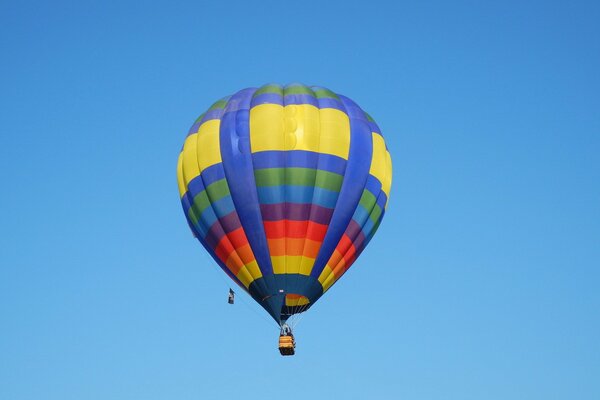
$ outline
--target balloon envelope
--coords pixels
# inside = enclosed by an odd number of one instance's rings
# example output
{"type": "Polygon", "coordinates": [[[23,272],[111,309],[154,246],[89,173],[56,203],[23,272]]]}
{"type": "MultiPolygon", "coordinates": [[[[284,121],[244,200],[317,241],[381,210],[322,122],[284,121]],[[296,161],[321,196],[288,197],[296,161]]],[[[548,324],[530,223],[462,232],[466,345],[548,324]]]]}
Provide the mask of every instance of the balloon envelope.
{"type": "Polygon", "coordinates": [[[245,89],[218,101],[196,120],[189,131],[178,160],[178,181],[181,200],[188,223],[194,234],[223,270],[255,299],[279,324],[295,313],[306,311],[347,271],[374,235],[383,217],[388,200],[392,177],[391,159],[380,130],[372,118],[350,99],[321,87],[293,84],[285,86],[270,84],[262,87],[245,89]]]}

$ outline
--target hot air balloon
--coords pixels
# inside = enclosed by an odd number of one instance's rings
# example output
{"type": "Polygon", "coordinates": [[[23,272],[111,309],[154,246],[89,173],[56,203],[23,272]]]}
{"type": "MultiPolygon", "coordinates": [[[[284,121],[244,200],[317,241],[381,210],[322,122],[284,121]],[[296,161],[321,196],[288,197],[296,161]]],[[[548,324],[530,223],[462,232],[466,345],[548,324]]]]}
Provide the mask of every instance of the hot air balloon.
{"type": "Polygon", "coordinates": [[[352,100],[322,87],[293,84],[284,86],[270,84],[257,88],[243,89],[216,102],[194,122],[189,131],[178,159],[177,173],[180,198],[187,221],[194,235],[225,273],[263,307],[280,326],[280,350],[283,355],[294,354],[295,341],[286,322],[292,316],[307,311],[350,267],[365,248],[379,227],[388,202],[392,178],[392,162],[383,137],[375,121],[352,100]]]}

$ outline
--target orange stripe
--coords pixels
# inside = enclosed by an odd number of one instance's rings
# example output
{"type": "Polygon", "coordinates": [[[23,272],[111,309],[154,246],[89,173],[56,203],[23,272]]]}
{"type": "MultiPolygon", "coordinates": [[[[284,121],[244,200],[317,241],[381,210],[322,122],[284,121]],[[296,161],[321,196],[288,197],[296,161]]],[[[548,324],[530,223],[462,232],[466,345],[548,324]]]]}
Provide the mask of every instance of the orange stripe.
{"type": "Polygon", "coordinates": [[[286,255],[295,256],[301,256],[303,252],[304,244],[304,239],[291,238],[287,238],[287,240],[285,240],[286,250],[286,255]]]}
{"type": "Polygon", "coordinates": [[[271,257],[272,256],[302,256],[313,259],[317,257],[321,244],[320,242],[316,242],[308,239],[288,238],[280,238],[278,239],[268,239],[268,244],[271,257]]]}
{"type": "Polygon", "coordinates": [[[240,258],[237,253],[232,253],[230,255],[225,263],[228,268],[232,271],[234,275],[237,275],[240,270],[244,265],[244,264],[240,258]]]}
{"type": "Polygon", "coordinates": [[[247,244],[240,247],[235,250],[238,254],[245,265],[246,265],[255,260],[255,258],[251,248],[249,244],[247,244]]]}
{"type": "Polygon", "coordinates": [[[336,282],[343,274],[346,271],[345,266],[345,262],[342,258],[340,261],[332,270],[333,273],[336,278],[335,277],[336,282]]]}
{"type": "Polygon", "coordinates": [[[342,255],[336,248],[327,263],[330,267],[331,268],[333,268],[338,265],[339,261],[342,259],[342,255]]]}
{"type": "Polygon", "coordinates": [[[271,257],[272,256],[282,256],[286,255],[285,252],[285,239],[281,238],[282,239],[267,239],[269,249],[271,257]]]}
{"type": "Polygon", "coordinates": [[[322,242],[319,242],[307,239],[305,242],[304,247],[303,256],[309,258],[316,259],[321,246],[322,242]]]}

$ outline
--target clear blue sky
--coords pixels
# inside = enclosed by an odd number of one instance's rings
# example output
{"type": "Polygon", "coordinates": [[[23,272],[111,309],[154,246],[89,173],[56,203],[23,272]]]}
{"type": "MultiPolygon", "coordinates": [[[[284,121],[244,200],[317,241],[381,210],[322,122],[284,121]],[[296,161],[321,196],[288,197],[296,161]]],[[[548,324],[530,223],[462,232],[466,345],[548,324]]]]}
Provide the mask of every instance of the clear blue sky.
{"type": "Polygon", "coordinates": [[[0,5],[0,166],[2,219],[0,225],[0,398],[5,400],[132,399],[319,399],[599,399],[600,387],[600,6],[595,1],[419,2],[334,1],[268,2],[119,2],[3,1],[0,5]],[[322,85],[353,98],[379,122],[394,160],[394,180],[388,212],[375,239],[352,269],[304,318],[297,329],[298,354],[284,359],[276,351],[277,330],[263,310],[240,301],[233,307],[226,305],[228,283],[189,232],[178,199],[175,170],[177,155],[190,124],[215,100],[242,88],[271,82],[322,85]]]}

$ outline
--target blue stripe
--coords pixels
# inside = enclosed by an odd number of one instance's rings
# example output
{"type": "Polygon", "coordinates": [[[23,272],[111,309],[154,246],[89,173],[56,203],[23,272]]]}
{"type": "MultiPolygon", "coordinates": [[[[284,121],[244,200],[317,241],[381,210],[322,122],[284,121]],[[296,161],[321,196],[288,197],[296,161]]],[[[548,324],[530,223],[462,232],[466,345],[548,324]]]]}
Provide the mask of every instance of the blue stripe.
{"type": "Polygon", "coordinates": [[[283,96],[277,93],[262,93],[253,98],[251,103],[251,107],[253,107],[264,104],[274,104],[283,106],[283,96]]]}
{"type": "Polygon", "coordinates": [[[222,218],[226,216],[235,210],[234,204],[232,200],[231,196],[226,196],[212,203],[211,202],[211,206],[215,211],[217,218],[222,218]]]}
{"type": "Polygon", "coordinates": [[[379,127],[374,121],[369,121],[369,125],[372,132],[377,134],[383,137],[383,136],[379,127]]]}
{"type": "Polygon", "coordinates": [[[201,124],[201,121],[198,121],[194,123],[189,130],[187,135],[186,138],[191,135],[197,133],[199,128],[201,124]]]}
{"type": "Polygon", "coordinates": [[[298,105],[309,104],[321,109],[328,108],[336,109],[345,112],[342,104],[339,100],[332,98],[325,98],[317,99],[316,97],[306,94],[292,94],[283,96],[277,93],[263,93],[252,99],[251,108],[264,104],[274,104],[283,106],[286,105],[298,105]]]}
{"type": "Polygon", "coordinates": [[[210,166],[201,172],[202,179],[207,186],[215,182],[225,178],[225,174],[222,163],[218,163],[210,166]]]}
{"type": "Polygon", "coordinates": [[[369,191],[371,193],[376,197],[379,193],[381,190],[382,185],[377,178],[372,175],[369,175],[366,182],[365,187],[365,189],[369,191]]]}
{"type": "Polygon", "coordinates": [[[290,168],[294,167],[305,168],[314,168],[314,165],[318,165],[318,169],[327,171],[341,175],[343,175],[346,167],[347,161],[344,159],[333,155],[302,150],[286,151],[274,151],[264,151],[253,153],[252,158],[255,169],[274,168],[290,168]]]}
{"type": "Polygon", "coordinates": [[[229,99],[222,118],[220,128],[220,147],[225,175],[228,182],[233,202],[241,223],[258,264],[267,285],[262,288],[262,295],[267,296],[272,294],[268,289],[268,282],[272,280],[273,271],[260,210],[250,149],[249,118],[249,108],[252,95],[256,89],[245,89],[238,92],[229,99]]]}
{"type": "Polygon", "coordinates": [[[345,113],[345,109],[344,111],[343,105],[339,100],[332,98],[320,98],[319,100],[318,98],[319,108],[322,109],[329,108],[336,109],[345,113]]]}
{"type": "Polygon", "coordinates": [[[365,189],[369,191],[376,199],[376,203],[383,209],[384,209],[387,198],[386,194],[382,190],[382,185],[378,179],[374,175],[369,175],[366,182],[365,189]]]}
{"type": "Polygon", "coordinates": [[[377,205],[383,210],[385,209],[385,205],[387,201],[387,197],[383,191],[381,191],[379,196],[377,198],[377,205]]]}
{"type": "Polygon", "coordinates": [[[369,232],[370,232],[374,225],[374,223],[371,218],[367,218],[367,219],[362,227],[363,232],[367,237],[368,233],[369,232]]]}
{"type": "Polygon", "coordinates": [[[373,149],[372,134],[365,113],[353,102],[344,96],[340,96],[350,120],[351,136],[349,158],[338,200],[328,229],[314,265],[311,276],[318,278],[349,224],[358,205],[368,179],[373,149]]]}
{"type": "Polygon", "coordinates": [[[187,215],[190,207],[193,203],[195,197],[205,189],[201,176],[197,176],[188,183],[187,191],[182,199],[182,203],[184,207],[184,211],[187,215]]]}
{"type": "Polygon", "coordinates": [[[259,200],[261,204],[277,204],[281,203],[314,204],[322,207],[331,208],[335,207],[339,193],[318,187],[301,186],[283,185],[277,186],[259,187],[257,188],[259,200]]]}
{"type": "Polygon", "coordinates": [[[284,105],[301,105],[308,104],[313,106],[317,108],[319,107],[317,99],[313,96],[308,94],[289,94],[284,96],[284,105]]]}
{"type": "Polygon", "coordinates": [[[217,216],[213,207],[209,206],[201,212],[197,219],[197,223],[194,225],[198,230],[199,235],[197,236],[200,238],[205,238],[208,232],[214,223],[218,220],[217,216]]]}
{"type": "Polygon", "coordinates": [[[209,120],[220,119],[224,113],[224,109],[218,108],[214,109],[206,112],[202,119],[201,118],[200,124],[202,124],[207,121],[209,120]]]}
{"type": "Polygon", "coordinates": [[[361,205],[359,205],[356,210],[352,218],[359,226],[362,226],[365,221],[369,218],[370,212],[372,210],[367,210],[366,208],[361,205]]]}
{"type": "MultiPolygon", "coordinates": [[[[191,202],[185,202],[184,206],[184,210],[186,214],[191,206],[195,197],[205,190],[205,182],[207,186],[209,186],[219,180],[224,179],[224,172],[221,167],[219,172],[217,169],[210,173],[205,177],[204,173],[196,177],[189,182],[188,186],[188,190],[185,197],[188,196],[192,199],[191,202]],[[217,172],[219,173],[212,173],[217,172]]],[[[210,193],[206,193],[209,195],[209,201],[210,199],[210,193]]]]}

